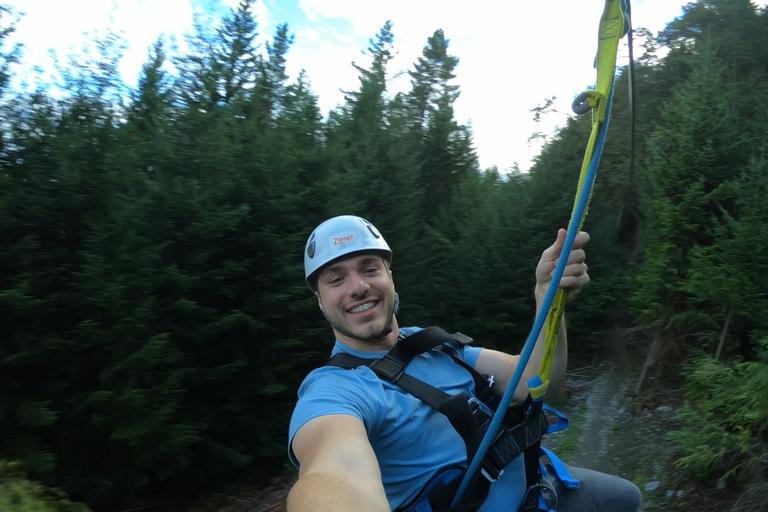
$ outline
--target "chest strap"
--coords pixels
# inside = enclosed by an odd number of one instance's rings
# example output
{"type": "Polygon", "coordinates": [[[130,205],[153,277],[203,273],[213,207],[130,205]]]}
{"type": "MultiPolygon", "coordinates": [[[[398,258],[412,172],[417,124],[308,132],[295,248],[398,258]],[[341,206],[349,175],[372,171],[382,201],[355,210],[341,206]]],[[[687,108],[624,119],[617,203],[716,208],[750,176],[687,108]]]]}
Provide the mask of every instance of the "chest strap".
{"type": "MultiPolygon", "coordinates": [[[[459,333],[452,335],[437,327],[430,327],[412,334],[400,340],[384,357],[376,359],[361,358],[345,353],[340,353],[333,356],[327,365],[350,369],[367,365],[380,379],[398,385],[423,402],[445,415],[453,427],[460,435],[465,442],[469,459],[473,456],[482,439],[482,435],[475,417],[477,404],[473,404],[465,393],[451,395],[405,373],[405,369],[415,356],[441,346],[448,341],[458,341],[463,344],[472,343],[471,338],[459,333]]],[[[481,387],[489,388],[488,383],[473,368],[472,370],[478,377],[473,376],[477,388],[479,379],[481,387]]]]}

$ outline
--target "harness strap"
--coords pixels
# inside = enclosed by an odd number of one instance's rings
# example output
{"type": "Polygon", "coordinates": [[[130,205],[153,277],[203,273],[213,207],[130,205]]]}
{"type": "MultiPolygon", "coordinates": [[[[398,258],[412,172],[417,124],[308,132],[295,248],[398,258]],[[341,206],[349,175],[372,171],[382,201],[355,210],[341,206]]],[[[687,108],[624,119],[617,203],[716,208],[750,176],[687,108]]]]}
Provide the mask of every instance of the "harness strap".
{"type": "MultiPolygon", "coordinates": [[[[542,454],[546,456],[549,460],[556,475],[567,489],[576,489],[580,486],[580,481],[571,476],[563,462],[551,451],[542,447],[541,450],[542,454]]],[[[546,474],[545,468],[542,473],[546,474]]]]}
{"type": "Polygon", "coordinates": [[[497,478],[503,468],[522,453],[528,453],[528,448],[537,448],[530,451],[533,456],[533,464],[526,460],[526,477],[529,482],[538,480],[538,447],[549,426],[547,418],[543,413],[541,407],[536,408],[534,401],[525,420],[520,424],[510,429],[501,429],[488,451],[483,466],[486,471],[490,473],[489,466],[497,475],[493,478],[497,478]]]}
{"type": "Polygon", "coordinates": [[[354,368],[362,366],[367,366],[376,373],[379,378],[398,385],[420,400],[446,416],[454,429],[458,432],[467,445],[468,461],[473,456],[482,438],[475,416],[469,397],[464,393],[451,395],[414,377],[402,371],[405,365],[390,358],[390,354],[380,359],[373,359],[360,358],[344,352],[333,356],[327,365],[348,368],[354,368]],[[391,379],[392,374],[397,378],[391,379]]]}
{"type": "MultiPolygon", "coordinates": [[[[500,401],[493,392],[487,379],[459,357],[453,348],[444,344],[450,341],[458,341],[463,344],[470,343],[471,339],[459,333],[451,334],[437,327],[429,327],[403,338],[384,357],[375,359],[361,358],[344,352],[334,355],[327,364],[348,369],[367,366],[383,380],[398,385],[423,402],[446,416],[453,427],[465,442],[468,461],[472,460],[491,422],[491,418],[482,410],[478,401],[470,398],[464,393],[451,395],[406,373],[405,369],[414,357],[420,353],[435,349],[443,351],[472,375],[478,397],[490,399],[482,402],[494,410],[500,401]]],[[[427,488],[429,500],[418,500],[420,512],[426,505],[431,510],[443,512],[475,511],[484,500],[491,482],[499,478],[505,467],[522,453],[525,457],[526,479],[528,487],[539,481],[539,455],[541,439],[549,426],[548,421],[542,410],[541,400],[530,401],[530,397],[522,404],[508,408],[504,415],[503,428],[499,429],[483,461],[482,471],[474,475],[466,501],[463,505],[451,504],[461,479],[455,477],[448,486],[443,480],[427,488]],[[437,506],[433,510],[430,502],[437,506]]]]}
{"type": "MultiPolygon", "coordinates": [[[[492,390],[493,376],[486,375],[482,375],[473,367],[461,358],[455,348],[449,345],[440,345],[434,348],[444,352],[453,358],[454,362],[460,365],[472,376],[475,383],[475,394],[479,400],[493,410],[497,410],[500,402],[499,396],[492,390]]],[[[514,425],[524,420],[524,409],[516,407],[508,409],[508,414],[515,414],[515,420],[510,424],[514,425]]]]}
{"type": "Polygon", "coordinates": [[[411,376],[399,370],[400,366],[389,361],[384,362],[386,358],[378,359],[369,359],[357,357],[346,353],[340,353],[333,356],[326,365],[349,369],[366,366],[375,372],[379,378],[388,382],[395,383],[430,406],[439,410],[441,403],[452,396],[411,376]],[[393,373],[397,378],[389,378],[393,373]]]}
{"type": "MultiPolygon", "coordinates": [[[[348,368],[367,366],[382,379],[398,385],[428,405],[445,415],[453,427],[466,443],[468,461],[472,458],[482,439],[482,434],[475,418],[475,411],[470,404],[469,398],[464,392],[453,396],[405,373],[405,368],[416,355],[426,352],[447,342],[456,340],[464,344],[471,343],[472,339],[460,333],[450,334],[438,327],[430,327],[416,332],[400,340],[383,358],[375,359],[359,358],[350,354],[342,353],[334,355],[328,364],[348,368]]],[[[473,377],[477,372],[473,370],[473,377]]]]}

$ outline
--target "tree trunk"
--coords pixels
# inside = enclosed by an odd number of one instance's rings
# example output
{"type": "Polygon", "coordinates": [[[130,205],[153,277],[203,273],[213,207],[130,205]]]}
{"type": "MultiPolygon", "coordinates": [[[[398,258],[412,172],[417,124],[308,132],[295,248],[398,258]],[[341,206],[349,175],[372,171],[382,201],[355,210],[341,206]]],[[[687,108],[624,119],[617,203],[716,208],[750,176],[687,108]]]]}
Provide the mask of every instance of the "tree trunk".
{"type": "Polygon", "coordinates": [[[726,338],[730,322],[733,314],[736,308],[731,308],[728,312],[721,334],[719,341],[714,358],[715,360],[719,360],[726,338]]]}
{"type": "Polygon", "coordinates": [[[638,396],[641,392],[650,369],[655,365],[661,345],[661,328],[657,328],[654,333],[653,341],[647,355],[640,375],[634,389],[634,395],[638,396]]]}

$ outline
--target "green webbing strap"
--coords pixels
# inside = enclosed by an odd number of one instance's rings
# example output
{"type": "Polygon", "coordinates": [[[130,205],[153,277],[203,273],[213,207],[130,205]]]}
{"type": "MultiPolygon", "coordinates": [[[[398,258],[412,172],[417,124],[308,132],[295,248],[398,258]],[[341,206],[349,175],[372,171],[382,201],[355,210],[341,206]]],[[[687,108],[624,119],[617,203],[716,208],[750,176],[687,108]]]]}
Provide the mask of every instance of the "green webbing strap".
{"type": "MultiPolygon", "coordinates": [[[[583,223],[607,129],[613,89],[616,55],[620,38],[629,30],[628,19],[625,14],[629,10],[624,8],[630,0],[606,0],[600,24],[598,51],[595,66],[598,72],[595,89],[586,91],[574,101],[574,110],[578,113],[583,113],[591,109],[593,126],[583,164],[576,201],[563,251],[567,255],[572,247],[576,234],[583,223]]],[[[527,364],[544,324],[543,316],[547,316],[547,345],[542,366],[544,370],[541,375],[548,376],[565,301],[564,293],[556,289],[560,282],[566,261],[561,258],[556,267],[549,289],[530,335],[522,352],[516,369],[481,444],[469,465],[451,505],[456,506],[460,505],[464,496],[477,473],[492,441],[497,434],[506,408],[510,405],[513,394],[520,382],[524,368],[527,364]]],[[[530,393],[542,397],[548,383],[543,377],[541,386],[529,386],[530,393]]]]}
{"type": "MultiPolygon", "coordinates": [[[[620,40],[629,30],[628,7],[627,0],[606,0],[600,23],[598,47],[595,63],[597,75],[595,88],[586,90],[575,99],[573,108],[578,115],[592,110],[592,129],[585,153],[582,166],[572,213],[571,222],[573,222],[577,204],[588,175],[588,170],[594,155],[596,142],[601,128],[606,119],[606,111],[615,73],[617,51],[620,40]]],[[[561,318],[564,312],[567,297],[564,290],[558,290],[552,307],[548,313],[545,331],[546,338],[545,349],[539,372],[542,382],[541,386],[529,390],[534,400],[544,395],[548,387],[551,365],[557,344],[561,318]]],[[[581,229],[588,210],[584,210],[578,224],[581,229]]]]}
{"type": "MultiPolygon", "coordinates": [[[[599,33],[598,54],[595,65],[598,71],[598,78],[595,89],[586,91],[574,101],[574,110],[578,113],[592,109],[593,130],[589,142],[582,169],[576,203],[563,250],[565,254],[569,253],[587,210],[587,206],[605,137],[612,93],[616,54],[619,40],[628,28],[622,6],[628,5],[628,0],[606,0],[599,33]]],[[[511,403],[512,396],[522,377],[523,370],[527,364],[544,325],[544,316],[554,319],[555,325],[548,327],[547,332],[555,333],[547,348],[543,365],[547,378],[559,327],[557,323],[561,317],[565,299],[562,292],[556,290],[562,276],[566,261],[561,258],[556,267],[549,289],[530,335],[522,352],[516,369],[481,444],[469,465],[451,505],[459,506],[472,481],[475,477],[490,446],[499,429],[505,410],[511,403]],[[554,306],[557,294],[559,306],[554,306]]],[[[538,386],[529,386],[531,394],[542,396],[547,386],[547,381],[538,386]]]]}

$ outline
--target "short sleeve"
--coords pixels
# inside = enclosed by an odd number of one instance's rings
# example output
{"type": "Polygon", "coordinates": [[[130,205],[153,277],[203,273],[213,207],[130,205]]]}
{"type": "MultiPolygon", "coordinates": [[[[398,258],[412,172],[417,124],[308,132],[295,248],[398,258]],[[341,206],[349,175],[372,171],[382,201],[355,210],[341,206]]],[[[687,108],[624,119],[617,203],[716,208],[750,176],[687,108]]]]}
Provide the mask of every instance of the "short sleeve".
{"type": "Polygon", "coordinates": [[[478,359],[479,355],[483,349],[482,347],[477,347],[469,345],[461,345],[458,351],[460,357],[468,364],[474,368],[478,359]]]}
{"type": "MultiPolygon", "coordinates": [[[[378,420],[379,413],[374,399],[370,392],[370,378],[365,374],[366,368],[354,369],[350,370],[336,367],[322,367],[309,374],[302,384],[298,392],[299,398],[291,418],[289,429],[289,456],[293,464],[298,468],[299,465],[291,448],[292,441],[297,431],[307,422],[321,416],[339,414],[349,415],[358,418],[365,426],[368,431],[378,420]]],[[[374,385],[380,385],[377,378],[374,385]]]]}

